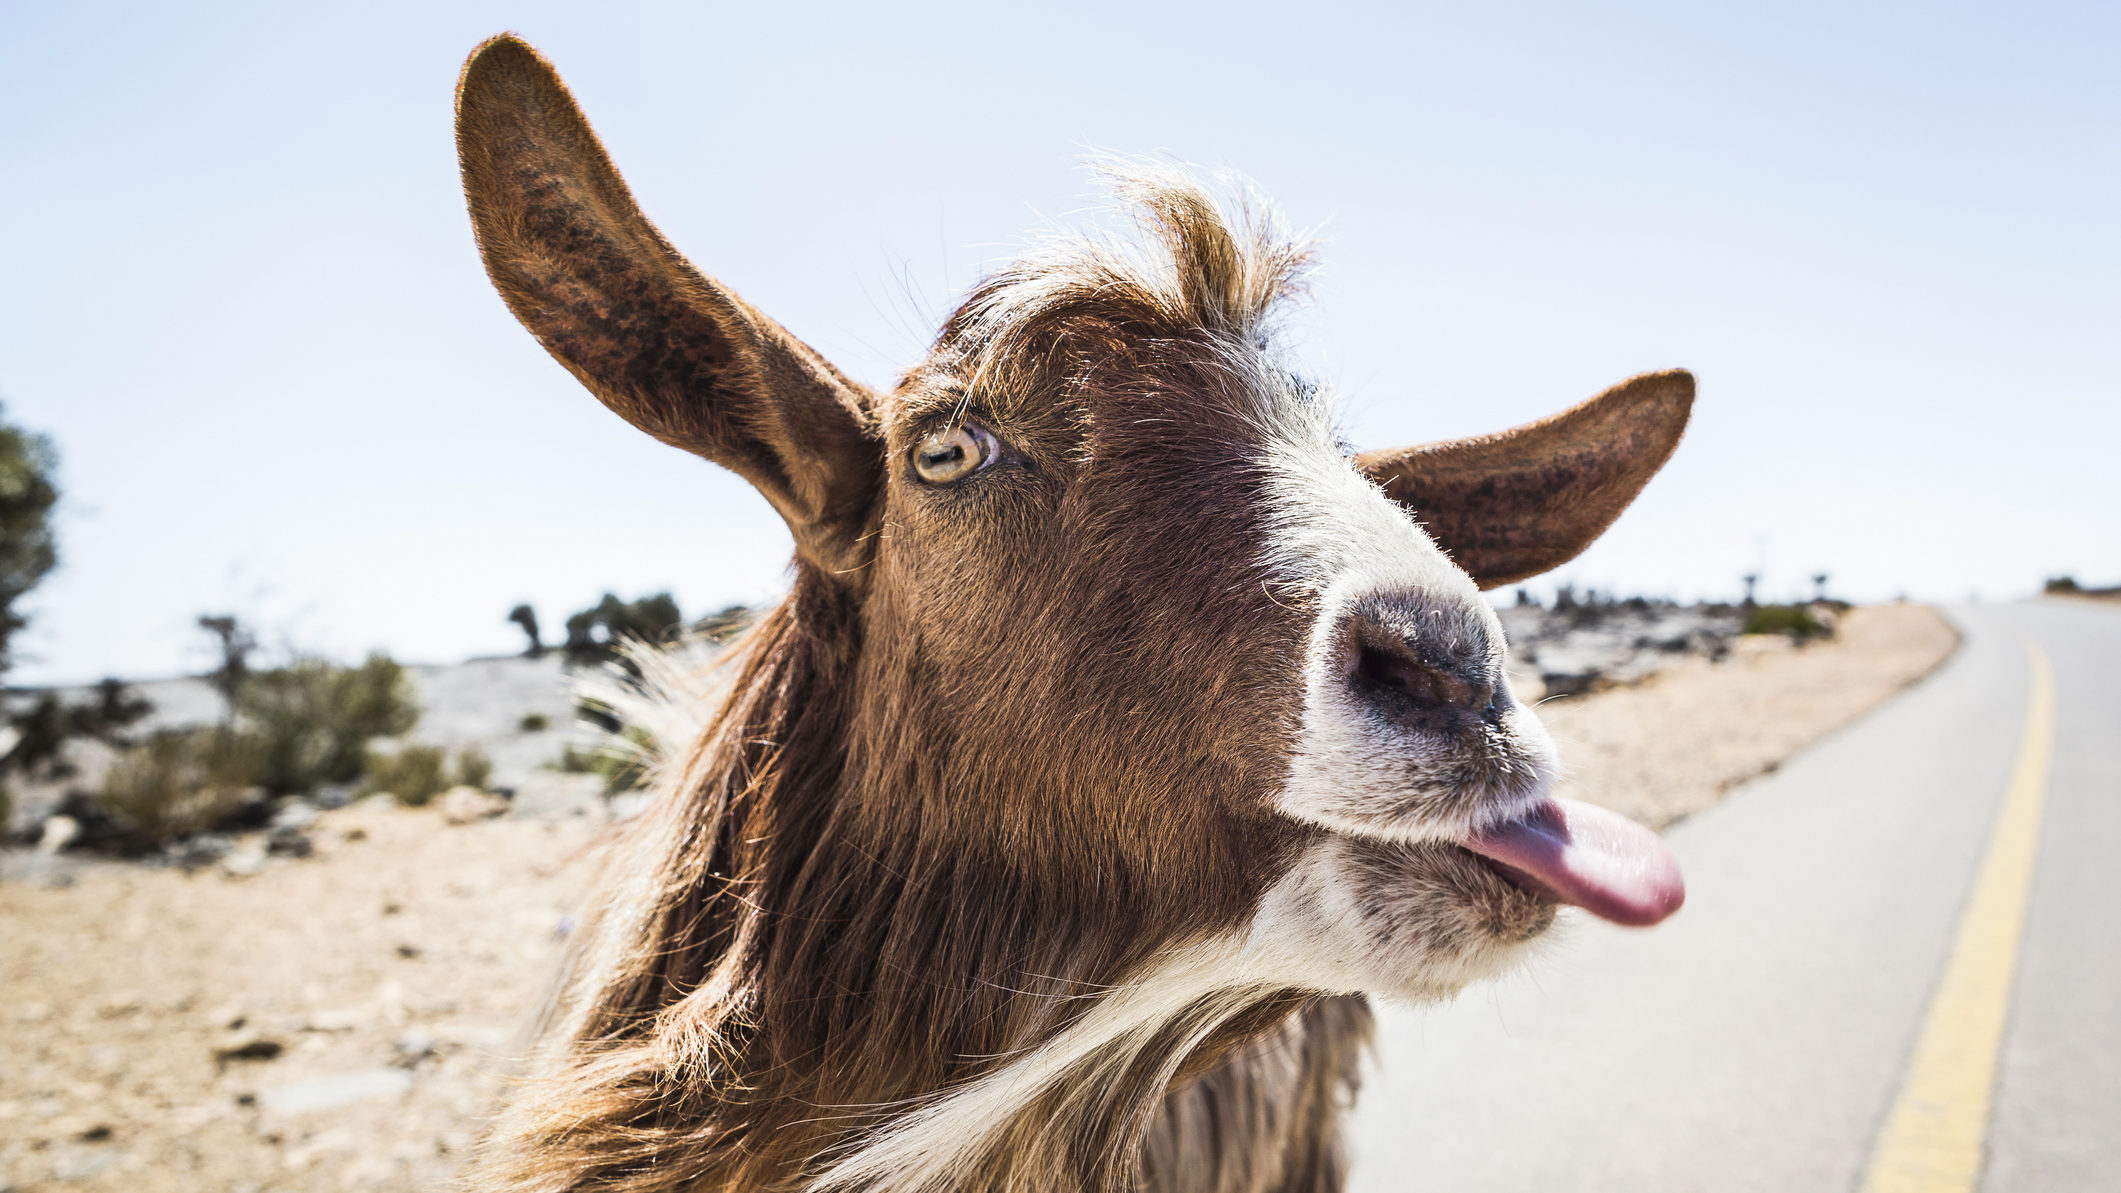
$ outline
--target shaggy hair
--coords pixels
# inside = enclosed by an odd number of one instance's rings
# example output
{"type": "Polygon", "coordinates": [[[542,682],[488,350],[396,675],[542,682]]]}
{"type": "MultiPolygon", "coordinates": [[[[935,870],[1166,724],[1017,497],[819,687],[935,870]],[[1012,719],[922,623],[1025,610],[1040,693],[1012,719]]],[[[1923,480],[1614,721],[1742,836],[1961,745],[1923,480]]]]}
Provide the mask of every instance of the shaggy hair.
{"type": "MultiPolygon", "coordinates": [[[[476,1179],[482,1188],[623,1190],[796,1189],[943,1093],[962,1089],[1064,1031],[1169,943],[1148,892],[1084,892],[1031,857],[998,872],[968,860],[934,819],[932,746],[849,742],[863,622],[843,588],[800,566],[791,593],[709,668],[687,674],[667,660],[643,657],[648,693],[604,696],[670,748],[654,764],[655,799],[611,841],[596,907],[552,1011],[540,1060],[494,1132],[476,1179]],[[1094,920],[1121,928],[1078,936],[1069,925],[1094,920]]],[[[949,1175],[965,1188],[1183,1191],[1198,1193],[1337,1188],[1339,1161],[1331,1115],[1351,1096],[1369,1015],[1360,1000],[1245,989],[1150,1020],[1124,1042],[1006,1107],[1006,1124],[949,1175]]],[[[1224,393],[1256,392],[1277,304],[1300,285],[1310,253],[1247,195],[1230,204],[1169,166],[1133,163],[1107,170],[1142,236],[1052,238],[980,285],[945,325],[930,363],[1008,393],[1024,370],[1076,379],[1165,353],[1221,375],[1224,393]]],[[[1232,925],[1248,908],[1214,909],[1232,925]]]]}

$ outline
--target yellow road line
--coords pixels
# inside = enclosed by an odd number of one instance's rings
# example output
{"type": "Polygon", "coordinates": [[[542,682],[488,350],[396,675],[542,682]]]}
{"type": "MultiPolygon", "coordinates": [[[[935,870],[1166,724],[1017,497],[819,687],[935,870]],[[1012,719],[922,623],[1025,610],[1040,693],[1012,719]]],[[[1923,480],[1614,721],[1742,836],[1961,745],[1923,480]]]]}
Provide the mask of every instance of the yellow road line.
{"type": "Polygon", "coordinates": [[[2054,693],[2051,665],[2042,649],[2029,638],[2025,644],[2031,671],[2031,691],[2016,762],[1945,971],[1933,998],[1897,1097],[1875,1145],[1861,1187],[1863,1193],[1971,1193],[1979,1179],[2000,1051],[2036,860],[2053,737],[2054,693]]]}

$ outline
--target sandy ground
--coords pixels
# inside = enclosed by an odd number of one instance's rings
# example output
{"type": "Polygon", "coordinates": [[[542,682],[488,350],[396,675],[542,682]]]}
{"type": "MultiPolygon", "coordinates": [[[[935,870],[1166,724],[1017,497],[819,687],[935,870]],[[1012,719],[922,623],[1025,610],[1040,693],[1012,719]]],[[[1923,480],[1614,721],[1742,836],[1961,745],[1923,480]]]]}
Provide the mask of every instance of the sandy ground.
{"type": "MultiPolygon", "coordinates": [[[[587,866],[571,865],[599,831],[588,817],[447,824],[438,812],[366,802],[321,817],[311,859],[273,858],[250,877],[94,862],[45,871],[18,857],[0,891],[0,1190],[393,1190],[438,1187],[461,1162],[485,1109],[507,1078],[566,939],[587,866]]],[[[1662,825],[1713,802],[1722,792],[1853,719],[1942,660],[1957,638],[1935,613],[1903,604],[1853,611],[1834,642],[1800,649],[1745,648],[1726,664],[1690,663],[1636,686],[1542,706],[1570,764],[1573,792],[1662,825]]]]}
{"type": "Polygon", "coordinates": [[[1855,608],[1841,618],[1834,640],[1797,648],[1778,635],[1740,638],[1731,658],[1719,664],[1691,658],[1635,686],[1539,706],[1568,770],[1560,793],[1611,807],[1660,829],[1713,803],[1730,787],[1774,768],[1797,750],[1853,720],[1940,663],[1958,642],[1957,634],[1937,613],[1921,605],[1898,604],[1855,608]]]}

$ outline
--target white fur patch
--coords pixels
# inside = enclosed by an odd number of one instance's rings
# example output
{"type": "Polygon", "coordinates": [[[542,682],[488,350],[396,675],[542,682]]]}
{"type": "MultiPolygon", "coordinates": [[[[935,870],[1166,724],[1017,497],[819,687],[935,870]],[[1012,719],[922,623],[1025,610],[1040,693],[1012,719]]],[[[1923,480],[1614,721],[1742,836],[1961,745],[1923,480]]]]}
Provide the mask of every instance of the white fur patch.
{"type": "MultiPolygon", "coordinates": [[[[1007,1138],[1011,1122],[1053,1091],[1065,1091],[1065,1106],[1088,1115],[1109,1104],[1114,1085],[1138,1068],[1151,1046],[1161,1046],[1165,1080],[1217,1027],[1266,996],[1291,989],[1329,993],[1385,993],[1410,1001],[1436,1001],[1505,969],[1522,953],[1517,943],[1498,939],[1467,947],[1460,931],[1440,934],[1435,944],[1379,931],[1376,914],[1362,905],[1388,896],[1362,877],[1350,854],[1362,844],[1332,837],[1313,845],[1265,895],[1246,930],[1208,937],[1170,950],[1091,1007],[1077,1021],[1024,1055],[894,1120],[865,1139],[809,1183],[812,1193],[857,1189],[878,1193],[934,1193],[966,1187],[1007,1138]],[[1185,1015],[1189,1031],[1174,1046],[1164,1031],[1185,1015]]],[[[1041,1130],[1063,1134],[1066,1123],[1047,1122],[1041,1130]]]]}
{"type": "Polygon", "coordinates": [[[1502,664],[1503,630],[1470,578],[1451,563],[1408,514],[1338,452],[1317,409],[1289,406],[1269,435],[1261,465],[1268,478],[1269,540],[1261,563],[1289,597],[1311,600],[1317,613],[1306,655],[1304,717],[1300,741],[1278,802],[1283,813],[1341,832],[1396,841],[1462,840],[1478,828],[1526,814],[1546,796],[1557,772],[1551,743],[1538,719],[1508,697],[1502,664]],[[1481,758],[1469,759],[1462,743],[1440,741],[1381,717],[1348,684],[1354,649],[1345,637],[1354,612],[1362,607],[1389,607],[1450,653],[1485,658],[1503,695],[1499,730],[1481,758]],[[1478,774],[1480,791],[1468,791],[1468,774],[1478,774]]]}

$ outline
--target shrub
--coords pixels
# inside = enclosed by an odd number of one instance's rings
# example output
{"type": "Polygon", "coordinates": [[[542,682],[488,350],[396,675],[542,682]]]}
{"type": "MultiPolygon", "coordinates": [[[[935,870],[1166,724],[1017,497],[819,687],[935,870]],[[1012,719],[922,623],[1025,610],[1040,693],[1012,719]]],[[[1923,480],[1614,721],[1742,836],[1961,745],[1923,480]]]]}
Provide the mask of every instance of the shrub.
{"type": "Polygon", "coordinates": [[[652,643],[663,643],[677,632],[683,619],[676,601],[666,592],[626,602],[607,592],[598,604],[569,617],[566,622],[567,637],[561,649],[568,665],[579,668],[610,662],[628,665],[618,652],[618,643],[629,638],[652,643]]]}
{"type": "Polygon", "coordinates": [[[568,744],[548,768],[563,773],[600,775],[604,780],[604,791],[607,795],[638,788],[645,774],[642,762],[649,736],[643,731],[633,727],[625,727],[623,735],[630,747],[614,742],[611,747],[583,749],[568,744]]]}
{"type": "Polygon", "coordinates": [[[444,749],[438,746],[410,744],[391,752],[369,751],[366,756],[366,781],[363,789],[370,793],[390,793],[403,803],[414,806],[424,805],[451,786],[444,749]]]}
{"type": "Polygon", "coordinates": [[[1748,611],[1740,632],[1746,634],[1779,633],[1800,641],[1828,635],[1831,631],[1808,606],[1767,604],[1755,606],[1748,611]]]}
{"type": "Polygon", "coordinates": [[[262,755],[259,783],[274,795],[307,792],[327,783],[352,783],[362,776],[370,738],[402,735],[417,723],[419,710],[410,680],[401,666],[383,654],[372,654],[362,665],[346,669],[318,659],[301,659],[285,667],[252,674],[238,696],[246,731],[260,738],[262,755]]]}
{"type": "Polygon", "coordinates": [[[533,712],[524,715],[518,722],[518,728],[521,732],[528,733],[542,732],[550,727],[550,720],[545,714],[533,712]]]}
{"type": "Polygon", "coordinates": [[[475,788],[483,791],[491,788],[493,765],[489,757],[476,746],[467,746],[458,753],[456,772],[456,784],[475,788]]]}
{"type": "Polygon", "coordinates": [[[2068,594],[2081,592],[2082,588],[2072,575],[2063,575],[2049,578],[2045,581],[2044,590],[2047,594],[2068,594]]]}
{"type": "Polygon", "coordinates": [[[107,773],[99,797],[99,804],[131,828],[145,845],[155,847],[179,837],[220,826],[258,799],[255,777],[262,762],[261,742],[251,735],[220,728],[160,731],[120,755],[107,773]]]}
{"type": "Polygon", "coordinates": [[[26,618],[16,610],[16,603],[44,578],[58,562],[52,513],[59,496],[55,482],[56,456],[47,438],[0,421],[0,671],[5,671],[13,659],[10,652],[13,636],[26,625],[26,618]]]}
{"type": "Polygon", "coordinates": [[[5,718],[14,735],[13,746],[0,755],[0,774],[19,774],[46,781],[72,778],[76,770],[66,757],[66,744],[75,739],[92,739],[121,750],[132,744],[129,728],[153,712],[153,705],[116,679],[106,679],[97,684],[91,702],[67,705],[53,692],[42,693],[24,710],[5,718]]]}

